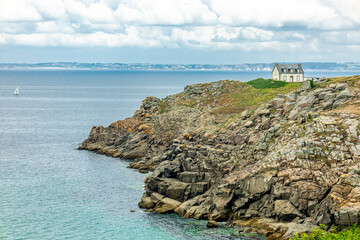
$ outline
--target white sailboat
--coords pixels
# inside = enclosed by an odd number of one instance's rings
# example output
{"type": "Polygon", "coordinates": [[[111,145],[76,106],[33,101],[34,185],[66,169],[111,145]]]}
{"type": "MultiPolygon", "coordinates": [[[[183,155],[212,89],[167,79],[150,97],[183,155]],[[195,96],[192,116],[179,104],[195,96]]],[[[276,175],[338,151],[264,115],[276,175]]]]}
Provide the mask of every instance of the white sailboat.
{"type": "Polygon", "coordinates": [[[14,95],[19,95],[19,87],[17,86],[14,92],[14,95]]]}

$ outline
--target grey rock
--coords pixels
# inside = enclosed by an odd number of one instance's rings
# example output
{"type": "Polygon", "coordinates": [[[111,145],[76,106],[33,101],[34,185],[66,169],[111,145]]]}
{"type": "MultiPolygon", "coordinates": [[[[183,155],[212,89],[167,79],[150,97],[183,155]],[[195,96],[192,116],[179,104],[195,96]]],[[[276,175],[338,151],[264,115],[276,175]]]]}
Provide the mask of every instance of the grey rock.
{"type": "Polygon", "coordinates": [[[284,98],[280,98],[278,97],[272,100],[272,105],[274,109],[278,109],[283,107],[285,102],[284,98]]]}
{"type": "Polygon", "coordinates": [[[311,81],[304,81],[304,83],[302,85],[301,89],[304,90],[310,90],[311,88],[311,81]]]}
{"type": "Polygon", "coordinates": [[[260,116],[266,116],[270,115],[270,111],[267,109],[263,109],[259,111],[258,114],[260,116]]]}
{"type": "Polygon", "coordinates": [[[244,119],[248,118],[250,114],[250,111],[248,110],[246,110],[241,113],[241,118],[244,119]]]}
{"type": "Polygon", "coordinates": [[[346,89],[342,91],[341,90],[340,94],[337,95],[336,100],[345,99],[347,100],[353,97],[353,94],[348,90],[350,89],[346,89]]]}
{"type": "Polygon", "coordinates": [[[262,121],[261,125],[261,129],[265,129],[263,130],[269,129],[270,125],[270,118],[266,118],[262,121]]]}
{"type": "Polygon", "coordinates": [[[293,91],[285,95],[284,100],[287,102],[295,102],[297,100],[298,94],[296,91],[293,91]]]}
{"type": "Polygon", "coordinates": [[[243,125],[248,128],[253,126],[253,121],[248,121],[243,125]]]}
{"type": "Polygon", "coordinates": [[[346,83],[339,83],[337,84],[336,85],[335,90],[337,91],[341,91],[345,90],[348,86],[348,84],[346,83]]]}
{"type": "Polygon", "coordinates": [[[295,109],[291,111],[288,116],[289,120],[297,120],[298,116],[298,111],[299,110],[295,109]]]}
{"type": "Polygon", "coordinates": [[[290,221],[297,217],[301,217],[304,215],[293,205],[292,205],[290,201],[286,200],[276,200],[274,204],[274,210],[277,215],[277,218],[281,219],[279,220],[290,221]]]}

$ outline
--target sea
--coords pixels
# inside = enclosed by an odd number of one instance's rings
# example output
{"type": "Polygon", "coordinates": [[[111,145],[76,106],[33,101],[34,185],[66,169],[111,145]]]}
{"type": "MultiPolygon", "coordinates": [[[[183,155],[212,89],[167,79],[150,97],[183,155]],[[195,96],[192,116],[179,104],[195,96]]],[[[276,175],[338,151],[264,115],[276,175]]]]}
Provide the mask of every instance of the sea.
{"type": "MultiPolygon", "coordinates": [[[[152,96],[162,98],[170,94],[181,92],[186,85],[226,79],[246,81],[260,77],[269,78],[271,72],[201,71],[154,71],[26,70],[0,70],[0,239],[157,239],[161,240],[176,239],[264,239],[263,237],[239,234],[237,229],[222,227],[215,229],[208,229],[204,220],[185,219],[174,214],[163,214],[147,213],[138,207],[138,203],[144,191],[144,181],[145,175],[128,168],[129,160],[108,157],[87,151],[80,151],[76,149],[87,137],[93,125],[107,126],[113,122],[133,115],[145,97],[152,96]],[[18,85],[20,90],[20,95],[12,95],[18,85]]],[[[313,72],[311,76],[343,76],[358,75],[360,72],[313,72]]]]}

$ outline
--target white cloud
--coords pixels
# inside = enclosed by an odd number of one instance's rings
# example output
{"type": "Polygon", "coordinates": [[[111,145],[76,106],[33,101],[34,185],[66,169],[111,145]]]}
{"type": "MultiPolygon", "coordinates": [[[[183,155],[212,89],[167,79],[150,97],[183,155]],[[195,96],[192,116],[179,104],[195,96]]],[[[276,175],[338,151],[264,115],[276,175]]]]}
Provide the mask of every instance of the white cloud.
{"type": "Polygon", "coordinates": [[[24,0],[0,0],[0,21],[5,21],[9,22],[14,21],[38,21],[42,20],[42,16],[41,16],[36,8],[32,5],[30,1],[24,0]]]}
{"type": "Polygon", "coordinates": [[[72,33],[74,32],[74,28],[70,25],[66,24],[64,24],[54,21],[48,21],[44,22],[38,22],[36,25],[36,32],[45,33],[72,33]]]}
{"type": "Polygon", "coordinates": [[[204,25],[215,24],[217,21],[217,17],[215,13],[209,10],[207,5],[203,4],[201,0],[173,0],[169,1],[165,0],[139,0],[135,1],[127,0],[120,3],[116,11],[116,15],[121,22],[145,25],[177,25],[196,24],[204,25]]]}
{"type": "Polygon", "coordinates": [[[312,51],[323,51],[322,45],[354,45],[359,44],[360,34],[360,0],[253,0],[249,1],[241,0],[112,0],[0,0],[0,44],[7,44],[41,46],[104,46],[108,47],[127,46],[154,47],[186,47],[206,49],[239,49],[245,51],[258,51],[266,49],[275,51],[308,49],[312,51]]]}

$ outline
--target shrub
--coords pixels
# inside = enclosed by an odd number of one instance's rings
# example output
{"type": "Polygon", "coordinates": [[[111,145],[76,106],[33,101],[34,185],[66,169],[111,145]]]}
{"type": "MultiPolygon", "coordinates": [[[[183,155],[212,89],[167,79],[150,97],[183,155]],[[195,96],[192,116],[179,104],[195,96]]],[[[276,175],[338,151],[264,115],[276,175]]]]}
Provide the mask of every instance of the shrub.
{"type": "Polygon", "coordinates": [[[274,88],[278,88],[283,87],[287,85],[287,82],[282,81],[278,81],[270,79],[257,78],[257,79],[247,82],[247,83],[251,85],[255,88],[257,89],[274,88]]]}
{"type": "Polygon", "coordinates": [[[315,86],[314,81],[312,80],[310,80],[310,84],[311,88],[314,88],[315,86]]]}
{"type": "Polygon", "coordinates": [[[354,225],[340,232],[336,232],[336,227],[333,231],[329,232],[325,230],[326,226],[324,225],[320,225],[320,228],[314,228],[310,234],[302,234],[300,237],[297,233],[294,238],[290,239],[291,240],[360,240],[360,228],[358,225],[354,225]]]}

